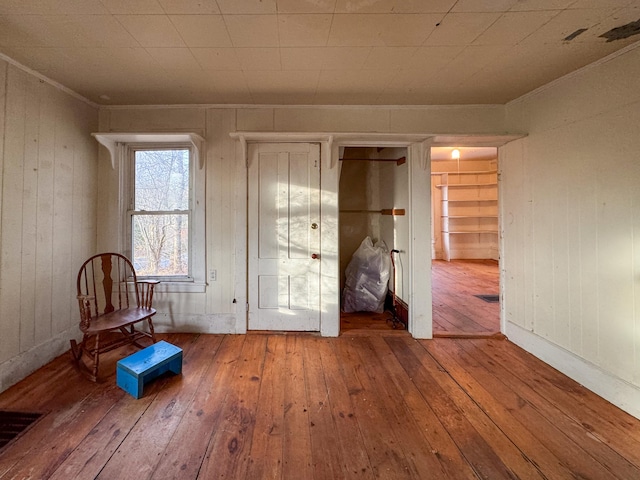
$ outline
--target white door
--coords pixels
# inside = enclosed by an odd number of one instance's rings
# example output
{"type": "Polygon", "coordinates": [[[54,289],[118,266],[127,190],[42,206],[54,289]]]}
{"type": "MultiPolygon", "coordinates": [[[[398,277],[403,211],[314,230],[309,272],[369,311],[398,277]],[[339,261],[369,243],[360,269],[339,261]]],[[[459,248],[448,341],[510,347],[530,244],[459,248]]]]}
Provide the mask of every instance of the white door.
{"type": "Polygon", "coordinates": [[[249,234],[248,242],[249,302],[249,330],[318,331],[320,326],[319,316],[320,296],[320,210],[319,206],[320,192],[320,148],[318,144],[296,143],[292,144],[253,144],[249,145],[248,188],[248,212],[249,234]]]}

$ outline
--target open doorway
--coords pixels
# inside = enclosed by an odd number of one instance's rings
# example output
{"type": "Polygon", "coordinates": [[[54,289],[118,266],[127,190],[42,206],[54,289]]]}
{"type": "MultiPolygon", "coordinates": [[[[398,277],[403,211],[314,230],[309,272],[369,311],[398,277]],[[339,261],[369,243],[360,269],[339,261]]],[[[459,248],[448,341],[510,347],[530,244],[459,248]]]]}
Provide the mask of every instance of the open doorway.
{"type": "Polygon", "coordinates": [[[409,201],[407,151],[406,147],[345,147],[340,153],[339,205],[340,291],[343,292],[340,325],[340,333],[377,330],[406,330],[408,311],[407,303],[409,278],[407,257],[409,249],[409,224],[407,210],[409,201]],[[348,283],[346,273],[354,254],[360,248],[385,257],[388,270],[389,291],[385,294],[373,284],[380,281],[374,278],[362,279],[366,273],[359,273],[358,286],[353,288],[354,274],[348,283]],[[345,295],[345,283],[349,284],[345,295]]]}
{"type": "Polygon", "coordinates": [[[432,242],[431,248],[432,262],[433,337],[480,337],[498,335],[500,331],[499,238],[498,213],[498,155],[496,147],[435,147],[431,148],[432,242]]]}

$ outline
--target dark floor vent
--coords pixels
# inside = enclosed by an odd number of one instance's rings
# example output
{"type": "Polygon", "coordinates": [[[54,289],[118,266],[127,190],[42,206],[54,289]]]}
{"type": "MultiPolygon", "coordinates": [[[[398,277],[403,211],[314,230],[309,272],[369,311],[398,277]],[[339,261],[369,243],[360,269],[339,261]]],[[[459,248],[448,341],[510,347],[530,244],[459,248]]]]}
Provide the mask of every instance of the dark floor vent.
{"type": "Polygon", "coordinates": [[[37,420],[43,415],[41,413],[23,412],[10,411],[0,410],[0,452],[13,440],[20,436],[23,433],[37,420]]]}
{"type": "Polygon", "coordinates": [[[499,303],[499,295],[490,295],[484,294],[486,295],[475,295],[476,297],[481,299],[486,302],[491,303],[499,303]]]}

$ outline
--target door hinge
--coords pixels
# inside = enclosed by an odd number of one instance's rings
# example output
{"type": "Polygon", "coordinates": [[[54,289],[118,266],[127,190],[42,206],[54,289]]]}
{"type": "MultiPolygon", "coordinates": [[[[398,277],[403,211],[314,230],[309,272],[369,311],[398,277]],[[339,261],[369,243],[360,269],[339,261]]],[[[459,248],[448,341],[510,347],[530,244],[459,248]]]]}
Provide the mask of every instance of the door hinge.
{"type": "Polygon", "coordinates": [[[246,312],[249,312],[249,304],[247,301],[246,306],[246,312]]]}

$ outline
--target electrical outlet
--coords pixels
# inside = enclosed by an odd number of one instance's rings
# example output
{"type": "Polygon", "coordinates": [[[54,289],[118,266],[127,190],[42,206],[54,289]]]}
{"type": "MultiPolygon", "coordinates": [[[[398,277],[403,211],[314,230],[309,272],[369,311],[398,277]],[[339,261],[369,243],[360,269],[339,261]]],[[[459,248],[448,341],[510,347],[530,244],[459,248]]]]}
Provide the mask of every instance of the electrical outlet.
{"type": "Polygon", "coordinates": [[[217,281],[217,271],[216,269],[212,269],[210,272],[210,281],[217,281]]]}

